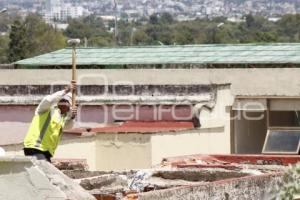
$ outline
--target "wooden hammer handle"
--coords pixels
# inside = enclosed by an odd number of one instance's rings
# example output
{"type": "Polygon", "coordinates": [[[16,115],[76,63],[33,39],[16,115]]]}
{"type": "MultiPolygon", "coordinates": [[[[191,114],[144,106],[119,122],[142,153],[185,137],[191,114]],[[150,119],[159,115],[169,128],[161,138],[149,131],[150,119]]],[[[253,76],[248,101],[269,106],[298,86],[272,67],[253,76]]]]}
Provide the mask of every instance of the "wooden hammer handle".
{"type": "MultiPolygon", "coordinates": [[[[76,72],[76,53],[75,46],[73,46],[72,51],[72,81],[76,81],[77,77],[76,72]]],[[[76,105],[76,91],[74,88],[72,91],[72,107],[75,107],[76,105]]]]}

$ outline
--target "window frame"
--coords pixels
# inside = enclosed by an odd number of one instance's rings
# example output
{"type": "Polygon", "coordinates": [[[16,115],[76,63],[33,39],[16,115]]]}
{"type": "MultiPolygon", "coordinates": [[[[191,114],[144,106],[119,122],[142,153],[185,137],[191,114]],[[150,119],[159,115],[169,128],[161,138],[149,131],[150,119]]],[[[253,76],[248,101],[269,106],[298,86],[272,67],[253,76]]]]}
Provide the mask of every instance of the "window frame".
{"type": "Polygon", "coordinates": [[[264,143],[262,151],[262,154],[278,154],[295,155],[299,155],[300,147],[300,138],[298,142],[297,152],[293,152],[289,151],[290,152],[286,152],[280,151],[282,152],[270,151],[265,151],[266,146],[268,138],[269,138],[270,132],[275,131],[297,132],[300,132],[300,128],[298,127],[269,127],[267,131],[266,137],[264,143]]]}

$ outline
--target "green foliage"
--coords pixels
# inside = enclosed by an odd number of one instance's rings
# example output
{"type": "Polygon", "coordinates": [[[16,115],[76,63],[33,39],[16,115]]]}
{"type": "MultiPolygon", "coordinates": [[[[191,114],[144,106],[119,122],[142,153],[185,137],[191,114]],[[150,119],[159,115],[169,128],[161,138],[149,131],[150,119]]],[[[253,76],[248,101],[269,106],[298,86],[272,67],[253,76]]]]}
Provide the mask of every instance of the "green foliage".
{"type": "Polygon", "coordinates": [[[11,27],[11,31],[9,36],[10,42],[9,41],[8,58],[8,62],[13,62],[22,59],[38,55],[60,49],[65,47],[65,38],[61,32],[46,24],[41,17],[37,15],[31,14],[26,17],[22,22],[18,20],[13,23],[11,27]]]}
{"type": "Polygon", "coordinates": [[[126,22],[128,21],[121,20],[119,21],[118,22],[118,44],[120,45],[127,46],[131,45],[131,39],[133,32],[133,28],[130,23],[126,22]]]}
{"type": "Polygon", "coordinates": [[[26,39],[28,44],[26,57],[30,57],[53,51],[59,49],[64,48],[66,45],[66,39],[63,35],[62,32],[45,23],[41,17],[33,14],[27,16],[24,22],[26,29],[25,39],[26,39]]]}
{"type": "MultiPolygon", "coordinates": [[[[170,38],[174,41],[171,42],[180,45],[189,44],[193,44],[194,42],[194,35],[197,31],[192,27],[184,24],[180,24],[180,25],[175,26],[176,31],[173,31],[173,37],[170,38]]],[[[172,30],[168,30],[171,32],[172,32],[172,30]]]]}
{"type": "Polygon", "coordinates": [[[24,36],[25,34],[26,36],[26,29],[24,24],[23,24],[18,20],[14,22],[11,27],[11,31],[9,37],[10,39],[8,53],[8,61],[11,62],[12,62],[26,58],[28,42],[24,36]]]}
{"type": "Polygon", "coordinates": [[[279,197],[275,198],[276,199],[291,200],[295,199],[299,199],[300,195],[300,163],[297,163],[294,167],[290,166],[289,168],[284,175],[283,179],[283,183],[280,187],[279,185],[279,197]]]}
{"type": "Polygon", "coordinates": [[[159,20],[161,24],[171,24],[175,21],[174,20],[171,14],[170,14],[166,12],[162,13],[159,20]]]}
{"type": "Polygon", "coordinates": [[[107,31],[103,22],[101,18],[98,18],[94,15],[89,15],[91,16],[76,19],[72,19],[68,21],[69,25],[65,31],[64,33],[67,37],[72,38],[78,38],[82,40],[83,42],[85,37],[88,41],[88,44],[94,46],[107,46],[111,45],[112,38],[112,34],[107,31]]]}
{"type": "Polygon", "coordinates": [[[94,36],[96,37],[91,37],[88,41],[88,45],[91,47],[104,47],[111,46],[112,43],[114,43],[114,41],[112,37],[110,36],[94,36]]]}
{"type": "Polygon", "coordinates": [[[9,49],[9,37],[5,35],[6,36],[0,36],[0,63],[8,63],[8,58],[7,54],[9,49]]]}
{"type": "Polygon", "coordinates": [[[283,16],[281,20],[276,23],[277,27],[279,36],[279,40],[285,42],[299,42],[300,40],[300,14],[293,15],[289,14],[284,16],[283,16]]]}
{"type": "Polygon", "coordinates": [[[149,18],[149,23],[153,25],[158,24],[159,20],[157,14],[152,14],[149,18]]]}
{"type": "Polygon", "coordinates": [[[133,34],[132,39],[132,43],[136,45],[143,45],[141,46],[151,43],[151,41],[152,39],[148,36],[144,30],[137,30],[139,31],[135,31],[133,34]]]}

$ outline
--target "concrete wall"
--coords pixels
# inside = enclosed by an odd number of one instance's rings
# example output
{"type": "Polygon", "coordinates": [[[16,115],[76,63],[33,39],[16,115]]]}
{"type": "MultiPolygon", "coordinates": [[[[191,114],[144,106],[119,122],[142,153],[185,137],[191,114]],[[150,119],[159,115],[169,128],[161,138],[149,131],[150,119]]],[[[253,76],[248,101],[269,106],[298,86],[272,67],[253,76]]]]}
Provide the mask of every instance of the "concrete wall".
{"type": "Polygon", "coordinates": [[[61,142],[55,156],[57,158],[78,158],[87,159],[87,162],[90,167],[90,170],[119,170],[130,169],[149,168],[152,166],[160,163],[164,157],[186,155],[204,153],[229,153],[230,149],[229,141],[224,143],[226,136],[224,133],[224,127],[214,128],[179,132],[144,134],[117,134],[113,133],[105,134],[99,134],[95,137],[83,138],[79,138],[72,140],[66,140],[61,142]]]}
{"type": "Polygon", "coordinates": [[[140,200],[151,200],[155,199],[166,200],[170,200],[201,199],[218,200],[222,199],[226,200],[255,199],[275,199],[278,197],[278,193],[276,190],[276,186],[280,186],[284,180],[282,180],[283,174],[267,174],[269,175],[251,176],[253,177],[247,176],[247,177],[224,180],[208,183],[200,184],[197,186],[183,187],[179,187],[170,189],[153,191],[139,194],[137,198],[140,200]]]}
{"type": "Polygon", "coordinates": [[[128,169],[147,168],[151,167],[151,149],[150,139],[151,135],[147,134],[97,134],[96,151],[96,170],[119,170],[128,169]]]}
{"type": "MultiPolygon", "coordinates": [[[[81,84],[89,85],[118,84],[116,83],[125,82],[139,85],[140,84],[158,85],[159,84],[179,85],[184,84],[217,84],[232,83],[232,92],[234,95],[253,96],[263,96],[267,95],[280,96],[299,96],[300,74],[300,68],[254,68],[230,69],[226,69],[154,69],[115,69],[84,69],[78,70],[78,79],[81,84]]],[[[26,70],[2,70],[0,76],[0,85],[39,85],[66,84],[71,78],[70,70],[26,70]],[[39,77],[35,75],[39,73],[39,77]]]]}
{"type": "Polygon", "coordinates": [[[231,149],[230,120],[230,111],[229,107],[233,102],[233,97],[228,87],[224,87],[219,89],[217,93],[216,104],[212,110],[204,109],[200,112],[200,116],[201,128],[197,130],[188,131],[175,133],[164,133],[153,135],[151,138],[152,164],[153,166],[161,162],[162,158],[167,157],[186,155],[195,154],[230,154],[231,149]]]}
{"type": "Polygon", "coordinates": [[[219,90],[218,89],[217,96],[216,100],[217,99],[215,107],[211,110],[204,109],[200,114],[201,129],[202,128],[209,128],[224,127],[224,129],[223,134],[217,134],[215,138],[211,138],[215,141],[214,145],[218,148],[213,151],[217,153],[227,154],[231,153],[231,119],[230,117],[231,107],[234,101],[234,97],[232,94],[231,88],[225,86],[219,90]]]}
{"type": "Polygon", "coordinates": [[[96,138],[95,136],[92,136],[88,137],[83,137],[81,138],[77,137],[73,139],[70,139],[62,140],[57,149],[54,158],[71,159],[86,159],[90,170],[96,170],[96,160],[97,156],[96,151],[96,138]]]}
{"type": "Polygon", "coordinates": [[[230,108],[232,105],[234,101],[234,97],[231,92],[231,90],[229,86],[223,86],[225,87],[220,87],[218,91],[217,90],[217,95],[215,105],[212,109],[206,109],[204,108],[201,112],[199,118],[200,118],[201,128],[209,128],[220,127],[224,126],[226,130],[225,131],[229,133],[230,133],[230,122],[230,108]]]}
{"type": "Polygon", "coordinates": [[[78,118],[78,121],[85,123],[87,122],[106,123],[112,123],[117,120],[122,121],[134,120],[141,121],[150,121],[161,120],[166,121],[181,120],[186,121],[191,120],[192,116],[191,113],[192,105],[146,105],[124,104],[118,105],[85,105],[80,107],[78,118]],[[174,113],[174,116],[171,114],[174,113]]]}
{"type": "Polygon", "coordinates": [[[168,157],[188,155],[195,154],[225,153],[229,153],[230,147],[228,144],[226,136],[224,133],[224,126],[219,128],[214,128],[197,130],[191,131],[164,133],[153,135],[151,138],[151,143],[152,165],[156,165],[160,163],[162,159],[168,157]]]}

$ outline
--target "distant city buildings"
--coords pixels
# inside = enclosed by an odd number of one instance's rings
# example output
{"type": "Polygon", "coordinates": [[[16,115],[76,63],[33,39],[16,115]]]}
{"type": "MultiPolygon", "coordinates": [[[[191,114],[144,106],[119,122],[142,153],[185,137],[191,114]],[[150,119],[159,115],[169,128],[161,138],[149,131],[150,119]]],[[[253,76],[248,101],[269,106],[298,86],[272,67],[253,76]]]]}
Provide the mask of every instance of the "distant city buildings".
{"type": "Polygon", "coordinates": [[[46,6],[44,16],[46,22],[59,21],[65,21],[69,18],[77,18],[86,15],[90,14],[88,10],[79,5],[74,5],[70,3],[65,3],[64,1],[60,0],[47,0],[46,2],[46,6]]]}
{"type": "MultiPolygon", "coordinates": [[[[155,13],[168,12],[176,19],[180,21],[206,18],[222,17],[226,17],[231,21],[240,22],[246,14],[256,14],[271,18],[271,20],[285,14],[291,14],[300,13],[300,0],[270,0],[266,1],[258,0],[244,0],[242,1],[232,0],[159,0],[116,0],[118,17],[125,16],[129,21],[146,17],[146,18],[155,13]]],[[[0,7],[5,7],[12,10],[13,9],[21,13],[36,12],[44,16],[45,20],[49,22],[53,21],[64,22],[69,18],[76,18],[90,14],[94,14],[100,16],[115,16],[115,6],[113,0],[91,0],[87,1],[83,0],[47,0],[43,1],[39,0],[0,0],[0,7]]]]}

